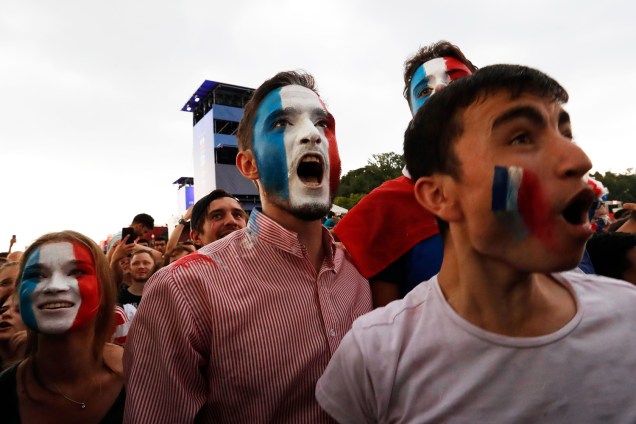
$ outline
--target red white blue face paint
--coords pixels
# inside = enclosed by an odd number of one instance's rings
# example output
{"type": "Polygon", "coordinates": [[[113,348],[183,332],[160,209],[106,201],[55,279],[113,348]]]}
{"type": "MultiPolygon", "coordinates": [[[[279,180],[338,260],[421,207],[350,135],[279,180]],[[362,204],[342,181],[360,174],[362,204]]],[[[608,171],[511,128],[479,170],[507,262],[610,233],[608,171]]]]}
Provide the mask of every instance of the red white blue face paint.
{"type": "Polygon", "coordinates": [[[99,285],[91,252],[84,246],[78,243],[64,242],[55,242],[42,245],[31,253],[26,262],[19,291],[21,313],[25,324],[31,329],[47,334],[61,334],[73,328],[80,327],[95,319],[99,306],[99,285]]]}
{"type": "Polygon", "coordinates": [[[302,86],[290,85],[270,92],[260,104],[255,117],[253,136],[253,146],[260,180],[264,190],[278,201],[284,202],[293,210],[317,207],[331,207],[331,197],[337,191],[340,173],[340,161],[335,134],[335,121],[315,92],[302,86]]]}
{"type": "Polygon", "coordinates": [[[451,81],[470,75],[472,73],[465,64],[454,58],[450,57],[443,57],[433,59],[424,63],[416,70],[411,79],[409,88],[410,98],[410,106],[413,117],[421,106],[434,94],[441,89],[445,88],[451,81]]]}
{"type": "Polygon", "coordinates": [[[552,227],[549,215],[549,207],[540,185],[538,177],[532,172],[519,167],[511,167],[495,166],[492,188],[492,209],[506,227],[519,239],[532,235],[537,237],[549,248],[552,235],[552,227]]]}

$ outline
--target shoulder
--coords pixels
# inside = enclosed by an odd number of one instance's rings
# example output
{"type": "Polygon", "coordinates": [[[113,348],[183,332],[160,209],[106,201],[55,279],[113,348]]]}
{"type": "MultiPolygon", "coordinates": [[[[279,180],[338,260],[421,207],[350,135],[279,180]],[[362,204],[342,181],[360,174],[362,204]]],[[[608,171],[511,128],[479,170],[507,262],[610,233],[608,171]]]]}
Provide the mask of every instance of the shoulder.
{"type": "Polygon", "coordinates": [[[103,350],[103,358],[104,362],[107,366],[109,368],[117,374],[123,375],[123,353],[124,349],[120,346],[110,343],[106,343],[103,350]]]}
{"type": "Polygon", "coordinates": [[[570,285],[580,303],[589,310],[602,311],[610,315],[628,314],[632,315],[636,318],[636,308],[633,307],[636,303],[636,286],[625,281],[597,275],[573,271],[554,274],[557,279],[570,285]]]}

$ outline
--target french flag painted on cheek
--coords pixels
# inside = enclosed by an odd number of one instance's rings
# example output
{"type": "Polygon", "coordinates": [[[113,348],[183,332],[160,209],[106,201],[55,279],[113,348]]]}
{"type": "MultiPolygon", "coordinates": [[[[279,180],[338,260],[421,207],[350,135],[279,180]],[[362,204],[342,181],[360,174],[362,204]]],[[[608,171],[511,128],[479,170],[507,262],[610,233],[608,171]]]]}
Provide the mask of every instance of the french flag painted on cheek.
{"type": "Polygon", "coordinates": [[[520,217],[526,230],[546,242],[550,239],[551,228],[549,224],[548,205],[536,174],[520,167],[511,167],[495,166],[492,190],[492,210],[496,213],[510,213],[520,217]]]}

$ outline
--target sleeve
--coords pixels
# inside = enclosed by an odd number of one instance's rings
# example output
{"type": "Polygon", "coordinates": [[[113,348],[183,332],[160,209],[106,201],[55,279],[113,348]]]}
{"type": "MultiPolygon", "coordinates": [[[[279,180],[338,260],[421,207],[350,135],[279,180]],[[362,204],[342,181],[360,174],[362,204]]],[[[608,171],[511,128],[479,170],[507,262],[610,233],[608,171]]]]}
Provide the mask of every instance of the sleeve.
{"type": "Polygon", "coordinates": [[[321,407],[332,417],[341,424],[350,423],[367,423],[378,422],[378,416],[377,407],[378,403],[362,348],[355,337],[354,330],[350,330],[343,339],[316,386],[316,398],[321,407]]]}
{"type": "Polygon", "coordinates": [[[125,423],[192,423],[206,400],[208,391],[208,383],[203,370],[207,369],[209,354],[202,346],[206,346],[199,319],[204,319],[197,311],[204,306],[203,296],[185,296],[182,285],[195,284],[195,281],[184,281],[183,275],[175,278],[171,267],[158,271],[149,282],[129,331],[124,357],[124,368],[127,395],[124,419],[125,423]]]}

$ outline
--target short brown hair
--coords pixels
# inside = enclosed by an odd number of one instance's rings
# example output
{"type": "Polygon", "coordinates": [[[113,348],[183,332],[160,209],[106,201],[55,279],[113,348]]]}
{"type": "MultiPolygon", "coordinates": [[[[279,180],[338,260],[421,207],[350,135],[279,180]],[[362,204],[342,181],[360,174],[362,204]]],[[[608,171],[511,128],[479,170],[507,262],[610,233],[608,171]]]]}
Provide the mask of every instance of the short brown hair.
{"type": "Polygon", "coordinates": [[[245,106],[244,113],[239,125],[237,135],[239,150],[244,151],[253,149],[253,128],[256,112],[261,103],[270,92],[276,89],[291,85],[300,85],[313,91],[318,95],[313,76],[303,71],[285,71],[277,74],[260,85],[254,92],[251,98],[245,106]]]}

